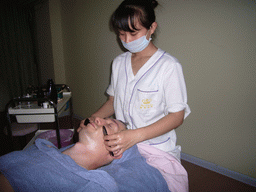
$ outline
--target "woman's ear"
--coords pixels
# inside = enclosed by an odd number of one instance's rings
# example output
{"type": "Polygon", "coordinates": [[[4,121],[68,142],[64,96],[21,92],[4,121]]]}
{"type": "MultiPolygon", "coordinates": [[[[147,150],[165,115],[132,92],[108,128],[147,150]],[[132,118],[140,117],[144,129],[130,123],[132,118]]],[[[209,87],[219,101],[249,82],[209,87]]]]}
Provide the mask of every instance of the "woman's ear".
{"type": "Polygon", "coordinates": [[[153,22],[151,25],[150,30],[150,34],[152,35],[155,31],[158,25],[157,22],[153,22]]]}

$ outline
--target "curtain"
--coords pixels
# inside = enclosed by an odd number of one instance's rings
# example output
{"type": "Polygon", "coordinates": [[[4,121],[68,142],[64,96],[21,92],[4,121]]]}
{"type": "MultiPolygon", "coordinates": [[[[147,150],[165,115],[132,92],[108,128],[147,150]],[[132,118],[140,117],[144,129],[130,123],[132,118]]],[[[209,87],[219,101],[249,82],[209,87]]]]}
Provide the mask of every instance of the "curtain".
{"type": "Polygon", "coordinates": [[[25,94],[28,86],[31,85],[37,86],[39,82],[39,78],[36,60],[36,55],[34,39],[33,14],[34,9],[33,6],[33,2],[37,2],[35,0],[25,1],[20,0],[15,2],[15,1],[12,2],[9,0],[8,3],[1,3],[0,6],[0,61],[0,74],[1,82],[4,82],[6,85],[9,98],[17,97],[25,94]]]}

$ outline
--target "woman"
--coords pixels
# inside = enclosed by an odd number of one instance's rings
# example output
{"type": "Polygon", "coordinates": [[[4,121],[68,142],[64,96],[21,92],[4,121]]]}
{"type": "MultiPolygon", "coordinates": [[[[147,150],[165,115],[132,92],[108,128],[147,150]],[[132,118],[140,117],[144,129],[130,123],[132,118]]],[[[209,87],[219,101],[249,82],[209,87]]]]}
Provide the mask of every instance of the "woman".
{"type": "Polygon", "coordinates": [[[143,0],[124,0],[112,15],[111,22],[113,28],[119,37],[123,45],[128,51],[115,58],[113,62],[111,82],[107,90],[109,97],[100,109],[91,116],[104,118],[115,114],[116,118],[126,123],[128,130],[115,134],[103,137],[108,150],[113,152],[116,157],[132,146],[141,142],[155,147],[174,156],[180,161],[180,146],[176,146],[176,134],[174,129],[178,127],[183,123],[183,119],[187,117],[190,112],[189,106],[187,104],[187,96],[185,83],[181,66],[176,58],[158,48],[152,43],[151,38],[157,28],[157,24],[155,18],[154,8],[158,5],[157,1],[143,0]]]}

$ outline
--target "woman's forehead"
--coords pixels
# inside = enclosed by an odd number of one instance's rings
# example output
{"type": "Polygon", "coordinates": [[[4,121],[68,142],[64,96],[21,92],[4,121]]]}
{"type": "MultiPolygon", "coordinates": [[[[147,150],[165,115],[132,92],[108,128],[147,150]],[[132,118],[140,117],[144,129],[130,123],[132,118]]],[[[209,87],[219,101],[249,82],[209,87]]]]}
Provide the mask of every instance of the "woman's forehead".
{"type": "Polygon", "coordinates": [[[139,19],[137,18],[139,17],[134,16],[133,17],[123,18],[122,22],[119,23],[118,31],[124,31],[133,32],[139,30],[141,27],[142,29],[142,26],[139,19]]]}
{"type": "Polygon", "coordinates": [[[120,33],[118,34],[123,33],[133,33],[137,31],[139,31],[144,28],[140,25],[135,27],[137,28],[136,29],[124,30],[121,29],[117,31],[120,33]]]}
{"type": "Polygon", "coordinates": [[[137,18],[139,17],[132,17],[134,18],[129,18],[128,23],[128,27],[129,25],[130,30],[137,30],[142,27],[142,26],[139,19],[137,18]]]}

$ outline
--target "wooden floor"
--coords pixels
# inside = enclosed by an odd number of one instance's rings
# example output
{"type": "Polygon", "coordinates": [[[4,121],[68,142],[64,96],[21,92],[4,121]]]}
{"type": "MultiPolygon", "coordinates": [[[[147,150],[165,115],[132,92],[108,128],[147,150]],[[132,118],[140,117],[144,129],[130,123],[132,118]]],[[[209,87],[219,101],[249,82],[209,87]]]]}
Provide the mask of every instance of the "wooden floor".
{"type": "Polygon", "coordinates": [[[238,181],[220,174],[209,170],[199,166],[193,164],[186,161],[182,160],[182,164],[187,171],[188,172],[189,184],[189,191],[192,192],[244,192],[256,192],[256,188],[238,181]]]}
{"type": "MultiPolygon", "coordinates": [[[[247,192],[256,192],[256,188],[222,175],[201,167],[193,164],[186,161],[182,160],[182,163],[188,173],[189,183],[189,191],[192,192],[247,192]]],[[[0,125],[1,130],[0,131],[0,156],[5,154],[11,152],[10,145],[10,144],[6,135],[4,135],[1,127],[0,125]]],[[[61,128],[67,128],[68,123],[66,119],[64,118],[60,123],[61,128]]],[[[19,150],[19,146],[21,148],[24,146],[20,146],[20,142],[19,142],[16,137],[15,142],[16,150],[19,150]]],[[[75,118],[73,122],[75,127],[78,127],[80,121],[76,119],[75,118]]],[[[50,124],[43,124],[44,128],[46,127],[50,129],[52,128],[50,124]]],[[[34,135],[30,135],[26,140],[29,141],[33,136],[34,135]]],[[[1,125],[3,125],[3,122],[1,122],[0,121],[1,125]]]]}

